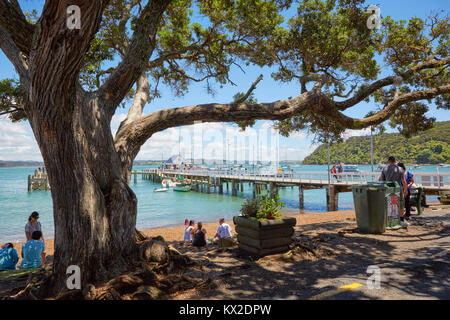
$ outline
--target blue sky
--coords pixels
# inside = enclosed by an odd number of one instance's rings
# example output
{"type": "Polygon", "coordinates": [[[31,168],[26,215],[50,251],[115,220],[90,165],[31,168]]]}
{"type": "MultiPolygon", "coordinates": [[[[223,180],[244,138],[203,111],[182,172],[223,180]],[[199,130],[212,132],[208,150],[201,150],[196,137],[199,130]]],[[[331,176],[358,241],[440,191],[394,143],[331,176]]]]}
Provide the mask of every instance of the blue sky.
{"type": "MultiPolygon", "coordinates": [[[[260,138],[259,145],[256,136],[261,135],[273,136],[269,131],[270,122],[264,121],[258,121],[255,127],[244,133],[240,132],[236,126],[231,124],[209,124],[204,126],[203,141],[203,154],[205,158],[210,157],[222,159],[225,154],[228,159],[248,157],[253,158],[253,154],[264,153],[263,158],[276,156],[273,148],[279,145],[279,159],[300,160],[313,151],[315,147],[312,143],[312,138],[303,132],[295,133],[288,138],[280,137],[278,142],[273,138],[260,138]],[[224,144],[223,132],[226,132],[228,140],[224,144]]],[[[238,86],[227,85],[222,88],[216,84],[214,96],[208,95],[203,83],[191,85],[189,93],[181,97],[175,97],[169,88],[160,86],[162,97],[154,100],[144,108],[146,113],[165,108],[213,102],[226,103],[233,100],[232,96],[240,91],[245,92],[261,73],[264,77],[254,92],[256,98],[261,102],[269,102],[298,95],[300,89],[296,83],[287,84],[276,82],[270,77],[272,69],[268,68],[245,67],[245,74],[237,67],[231,71],[231,78],[238,86]]],[[[201,130],[199,125],[195,126],[169,129],[153,136],[143,147],[137,159],[160,159],[180,151],[186,158],[190,158],[192,149],[197,159],[201,154],[201,130]],[[181,143],[179,138],[181,132],[181,143]]],[[[0,119],[0,160],[42,160],[41,156],[28,123],[11,124],[7,119],[0,119]]],[[[450,2],[446,0],[402,0],[390,1],[379,0],[366,3],[379,5],[383,17],[390,16],[395,19],[408,19],[414,16],[424,18],[432,11],[445,10],[450,11],[450,2]]],[[[7,78],[17,78],[13,66],[0,50],[0,79],[7,78]]],[[[355,117],[362,117],[372,108],[368,103],[349,110],[346,114],[355,117]]],[[[19,2],[24,10],[36,9],[40,11],[44,2],[39,0],[24,0],[19,2]]],[[[450,120],[450,112],[438,109],[431,105],[429,114],[435,117],[440,121],[450,120]]],[[[120,122],[125,116],[127,109],[119,108],[112,122],[112,131],[116,130],[120,122]]],[[[362,134],[360,132],[349,131],[346,136],[362,134]]],[[[262,156],[256,156],[259,160],[262,156]]]]}

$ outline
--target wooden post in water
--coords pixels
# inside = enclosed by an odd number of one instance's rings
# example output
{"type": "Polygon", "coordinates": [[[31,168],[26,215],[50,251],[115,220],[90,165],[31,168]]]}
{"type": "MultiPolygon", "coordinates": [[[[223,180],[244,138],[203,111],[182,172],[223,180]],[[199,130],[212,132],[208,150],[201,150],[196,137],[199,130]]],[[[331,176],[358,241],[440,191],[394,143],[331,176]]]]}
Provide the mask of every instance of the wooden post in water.
{"type": "Polygon", "coordinates": [[[219,182],[218,180],[219,186],[218,186],[219,188],[219,194],[223,194],[223,182],[219,177],[219,182]]]}
{"type": "Polygon", "coordinates": [[[28,191],[32,191],[32,180],[31,175],[28,175],[28,191]]]}
{"type": "Polygon", "coordinates": [[[244,190],[244,183],[241,182],[241,191],[243,194],[244,190]]]}
{"type": "Polygon", "coordinates": [[[270,184],[270,198],[275,198],[275,197],[278,193],[278,185],[277,187],[276,183],[272,182],[270,184]]]}
{"type": "Polygon", "coordinates": [[[137,173],[138,172],[134,171],[134,184],[137,184],[137,173]]]}
{"type": "Polygon", "coordinates": [[[256,187],[257,187],[256,184],[253,184],[252,191],[252,195],[254,200],[256,197],[257,192],[256,187]]]}
{"type": "Polygon", "coordinates": [[[331,187],[326,189],[327,209],[329,211],[337,211],[338,207],[338,194],[337,190],[335,186],[331,186],[331,187]]]}
{"type": "Polygon", "coordinates": [[[233,180],[232,183],[232,194],[233,196],[237,196],[237,188],[238,190],[237,184],[235,180],[233,180]]]}
{"type": "Polygon", "coordinates": [[[299,187],[299,208],[300,210],[304,209],[304,191],[302,186],[300,184],[299,187]]]}

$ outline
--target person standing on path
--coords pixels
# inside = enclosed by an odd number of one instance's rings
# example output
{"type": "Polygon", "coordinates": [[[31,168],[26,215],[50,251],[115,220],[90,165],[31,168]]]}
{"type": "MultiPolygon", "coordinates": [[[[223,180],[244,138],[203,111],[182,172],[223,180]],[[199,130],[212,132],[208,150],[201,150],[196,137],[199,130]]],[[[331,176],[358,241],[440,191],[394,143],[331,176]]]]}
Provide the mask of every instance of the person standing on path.
{"type": "Polygon", "coordinates": [[[407,194],[405,197],[405,207],[406,211],[405,214],[405,218],[408,222],[410,219],[411,214],[410,195],[410,191],[411,187],[414,183],[414,180],[413,175],[411,172],[407,171],[405,165],[402,163],[398,163],[398,166],[402,168],[404,170],[404,174],[407,186],[407,194]]]}
{"type": "Polygon", "coordinates": [[[405,204],[405,198],[408,192],[407,185],[405,178],[405,174],[402,168],[396,164],[396,160],[393,156],[389,156],[388,160],[388,164],[383,169],[380,176],[379,181],[394,181],[398,183],[401,188],[400,197],[400,220],[407,225],[410,225],[404,220],[405,208],[404,210],[405,204]]]}

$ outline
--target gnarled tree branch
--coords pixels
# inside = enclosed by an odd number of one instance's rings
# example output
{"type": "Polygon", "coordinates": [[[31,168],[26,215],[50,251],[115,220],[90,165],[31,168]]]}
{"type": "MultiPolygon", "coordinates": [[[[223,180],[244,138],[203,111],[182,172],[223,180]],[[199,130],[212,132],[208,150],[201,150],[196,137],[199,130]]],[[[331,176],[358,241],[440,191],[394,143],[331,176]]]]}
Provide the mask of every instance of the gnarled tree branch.
{"type": "MultiPolygon", "coordinates": [[[[362,101],[368,97],[376,91],[386,86],[394,84],[397,78],[396,76],[391,76],[378,80],[367,86],[360,88],[354,96],[344,101],[336,102],[337,109],[342,111],[347,109],[357,104],[362,101]]],[[[409,70],[401,74],[401,78],[406,78],[421,70],[436,68],[450,63],[450,57],[443,59],[426,61],[413,67],[409,70]]]]}
{"type": "Polygon", "coordinates": [[[130,43],[128,47],[124,58],[119,64],[115,70],[105,82],[99,90],[99,95],[107,107],[111,118],[114,113],[116,108],[126,95],[142,73],[146,70],[149,60],[156,45],[156,35],[163,13],[171,1],[169,0],[150,0],[143,10],[135,25],[135,30],[130,43]]]}
{"type": "Polygon", "coordinates": [[[0,24],[10,36],[15,44],[23,54],[27,56],[29,55],[31,48],[33,33],[34,35],[35,26],[29,23],[26,19],[17,1],[13,0],[0,0],[0,24]]]}
{"type": "Polygon", "coordinates": [[[29,83],[29,71],[28,64],[24,57],[21,53],[19,48],[15,44],[13,40],[8,33],[4,28],[0,26],[0,48],[5,54],[11,62],[15,68],[20,77],[22,83],[24,87],[28,87],[29,83]]]}
{"type": "Polygon", "coordinates": [[[373,115],[365,118],[359,119],[351,118],[336,110],[329,110],[326,115],[332,118],[345,127],[351,129],[359,129],[377,125],[389,119],[400,106],[410,102],[434,98],[441,94],[450,93],[450,84],[431,89],[418,91],[404,94],[397,94],[391,102],[387,104],[385,108],[373,115]]]}

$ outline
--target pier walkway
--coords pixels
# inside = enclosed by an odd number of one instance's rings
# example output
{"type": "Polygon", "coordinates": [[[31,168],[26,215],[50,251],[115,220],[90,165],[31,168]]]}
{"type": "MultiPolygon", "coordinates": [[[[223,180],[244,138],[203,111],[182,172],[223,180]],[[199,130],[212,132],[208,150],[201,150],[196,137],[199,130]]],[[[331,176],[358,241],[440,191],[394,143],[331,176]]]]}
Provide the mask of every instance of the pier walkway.
{"type": "MultiPolygon", "coordinates": [[[[346,172],[334,175],[330,174],[330,181],[328,172],[282,172],[275,174],[269,174],[262,172],[247,170],[171,170],[147,169],[142,171],[133,171],[134,181],[137,182],[137,175],[141,174],[143,178],[155,182],[160,182],[164,179],[170,179],[174,180],[181,176],[186,182],[191,183],[194,191],[211,193],[212,192],[217,192],[222,195],[224,186],[229,190],[231,185],[231,194],[236,197],[239,191],[244,192],[244,183],[252,187],[252,191],[254,198],[257,194],[261,194],[262,190],[267,190],[272,194],[278,193],[278,188],[291,187],[298,187],[299,191],[299,205],[302,210],[304,206],[304,190],[317,189],[326,189],[326,195],[327,207],[329,211],[335,211],[338,207],[338,194],[341,192],[351,192],[352,185],[378,181],[381,172],[358,172],[354,173],[346,172]]],[[[422,187],[426,195],[439,195],[439,191],[450,191],[450,173],[414,173],[415,184],[422,187]]]]}

